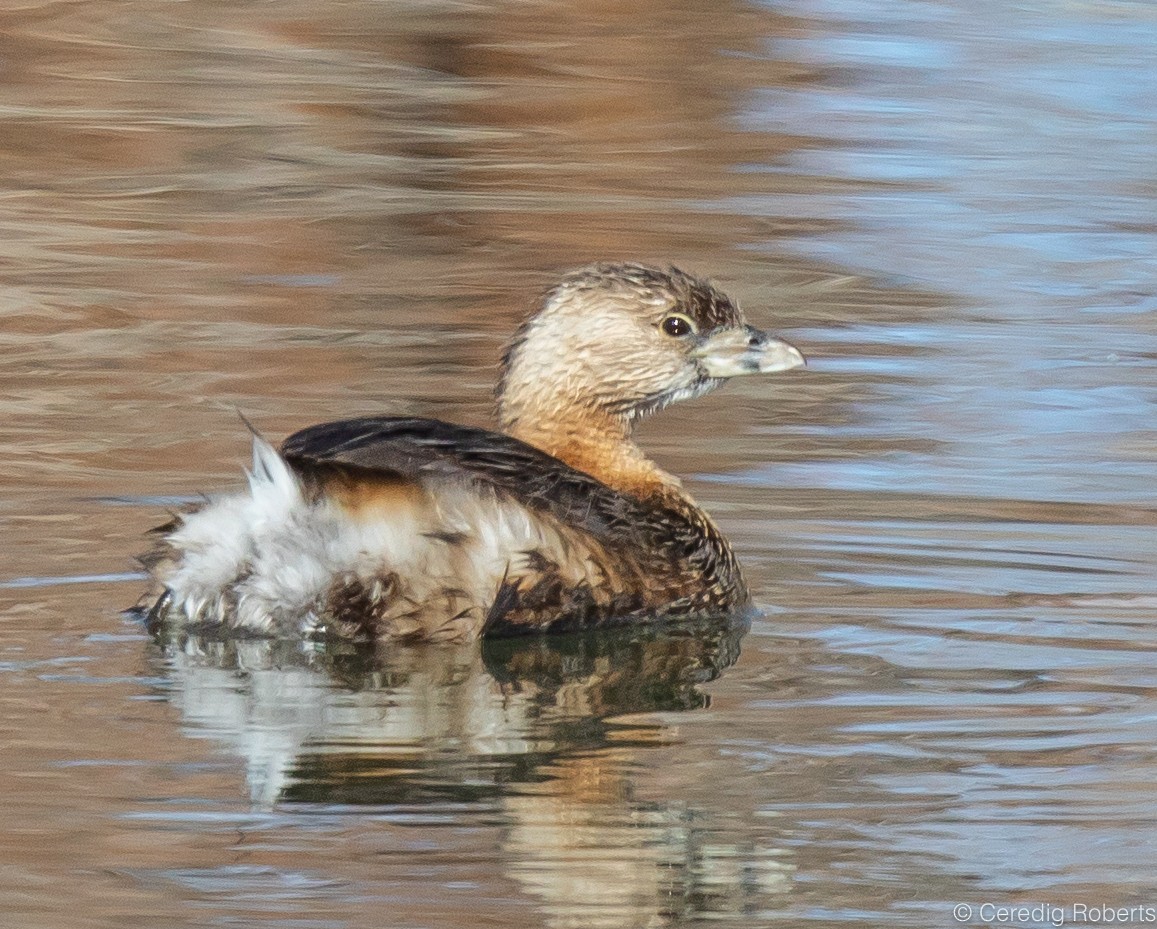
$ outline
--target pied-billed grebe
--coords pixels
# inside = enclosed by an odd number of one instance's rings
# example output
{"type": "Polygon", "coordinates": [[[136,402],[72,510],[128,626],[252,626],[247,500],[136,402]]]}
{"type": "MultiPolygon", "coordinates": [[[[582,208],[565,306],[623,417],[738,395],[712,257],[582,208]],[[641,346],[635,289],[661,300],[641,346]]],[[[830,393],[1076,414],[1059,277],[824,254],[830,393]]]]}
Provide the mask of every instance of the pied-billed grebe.
{"type": "Polygon", "coordinates": [[[630,437],[636,420],[677,400],[699,396],[733,376],[789,370],[805,363],[798,349],[747,325],[737,305],[717,289],[679,270],[603,262],[565,275],[518,330],[503,357],[497,404],[502,433],[423,419],[372,417],[316,425],[290,436],[279,453],[257,438],[248,492],[223,496],[159,529],[163,539],[144,559],[163,591],[152,610],[153,620],[212,625],[265,634],[334,634],[362,638],[454,639],[575,629],[661,617],[718,614],[739,608],[748,596],[740,570],[725,538],[674,478],[649,461],[630,437]]]}

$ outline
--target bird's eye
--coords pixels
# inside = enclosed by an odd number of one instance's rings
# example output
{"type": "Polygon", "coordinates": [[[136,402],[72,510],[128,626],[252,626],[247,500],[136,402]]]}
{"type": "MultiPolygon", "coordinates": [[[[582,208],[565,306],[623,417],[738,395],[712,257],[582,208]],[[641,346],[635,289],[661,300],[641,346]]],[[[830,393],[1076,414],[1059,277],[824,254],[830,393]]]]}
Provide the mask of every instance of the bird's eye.
{"type": "Polygon", "coordinates": [[[692,334],[696,331],[695,325],[690,318],[682,314],[670,314],[664,318],[660,324],[660,327],[663,333],[672,337],[680,337],[692,334]]]}

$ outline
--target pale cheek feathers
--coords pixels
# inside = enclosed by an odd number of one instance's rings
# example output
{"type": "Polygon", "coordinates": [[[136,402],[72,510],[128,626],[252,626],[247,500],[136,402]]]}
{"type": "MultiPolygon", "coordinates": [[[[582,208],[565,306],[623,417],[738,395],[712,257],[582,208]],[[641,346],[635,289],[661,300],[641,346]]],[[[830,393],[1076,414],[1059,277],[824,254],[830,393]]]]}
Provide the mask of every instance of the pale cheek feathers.
{"type": "Polygon", "coordinates": [[[666,345],[659,334],[644,320],[614,315],[595,317],[580,321],[541,320],[528,334],[520,350],[517,379],[507,382],[507,400],[523,409],[559,408],[575,401],[586,401],[601,405],[638,401],[690,382],[696,374],[677,344],[666,345]]]}

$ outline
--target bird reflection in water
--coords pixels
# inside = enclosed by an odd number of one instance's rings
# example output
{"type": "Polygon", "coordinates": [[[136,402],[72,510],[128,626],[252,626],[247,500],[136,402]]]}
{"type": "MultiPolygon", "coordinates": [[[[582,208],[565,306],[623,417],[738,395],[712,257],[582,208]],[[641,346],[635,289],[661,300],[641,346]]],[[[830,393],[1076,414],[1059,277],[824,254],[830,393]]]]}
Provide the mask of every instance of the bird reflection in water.
{"type": "Polygon", "coordinates": [[[503,639],[465,645],[429,645],[367,650],[344,644],[311,651],[288,641],[201,638],[188,634],[159,641],[158,659],[174,685],[168,697],[181,708],[188,736],[225,742],[245,760],[251,798],[257,806],[291,810],[296,805],[360,808],[473,806],[495,812],[504,825],[496,860],[545,909],[551,926],[621,926],[650,924],[673,908],[702,910],[712,898],[730,910],[743,895],[728,870],[734,857],[702,838],[702,816],[683,805],[636,799],[634,778],[649,748],[674,738],[662,718],[632,718],[634,714],[698,710],[710,701],[703,688],[737,660],[746,617],[548,637],[503,639]]]}
{"type": "Polygon", "coordinates": [[[377,649],[336,642],[314,645],[275,639],[212,638],[183,633],[160,639],[165,671],[176,685],[169,697],[181,707],[192,736],[225,740],[246,760],[252,800],[259,805],[299,801],[348,804],[405,802],[451,796],[463,799],[500,792],[511,783],[549,778],[546,768],[572,753],[628,744],[627,729],[645,741],[655,737],[656,723],[625,728],[613,718],[628,714],[699,709],[709,702],[702,686],[736,661],[747,619],[731,618],[568,635],[488,640],[481,644],[395,646],[377,649]]]}

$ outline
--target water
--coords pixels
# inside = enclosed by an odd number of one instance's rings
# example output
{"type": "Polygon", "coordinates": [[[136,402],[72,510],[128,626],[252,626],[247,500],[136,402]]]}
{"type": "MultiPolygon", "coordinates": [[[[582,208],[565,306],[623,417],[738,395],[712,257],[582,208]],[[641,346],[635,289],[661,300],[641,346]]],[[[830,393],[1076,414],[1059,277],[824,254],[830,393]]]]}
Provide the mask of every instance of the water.
{"type": "MultiPolygon", "coordinates": [[[[1157,906],[1157,719],[1154,369],[1157,350],[1156,10],[1144,0],[925,0],[595,4],[80,2],[30,2],[5,10],[0,35],[0,769],[0,913],[15,927],[396,927],[891,926],[1106,924],[1101,907],[1157,906]],[[360,655],[271,643],[155,642],[123,610],[141,591],[132,562],[143,532],[183,499],[236,482],[247,448],[239,410],[273,438],[322,419],[384,411],[486,423],[500,342],[557,270],[606,256],[673,261],[710,275],[813,358],[810,371],[741,383],[667,413],[643,430],[647,448],[688,483],[737,544],[762,611],[750,626],[360,655]]],[[[1138,908],[1116,925],[1157,920],[1138,908]]]]}

